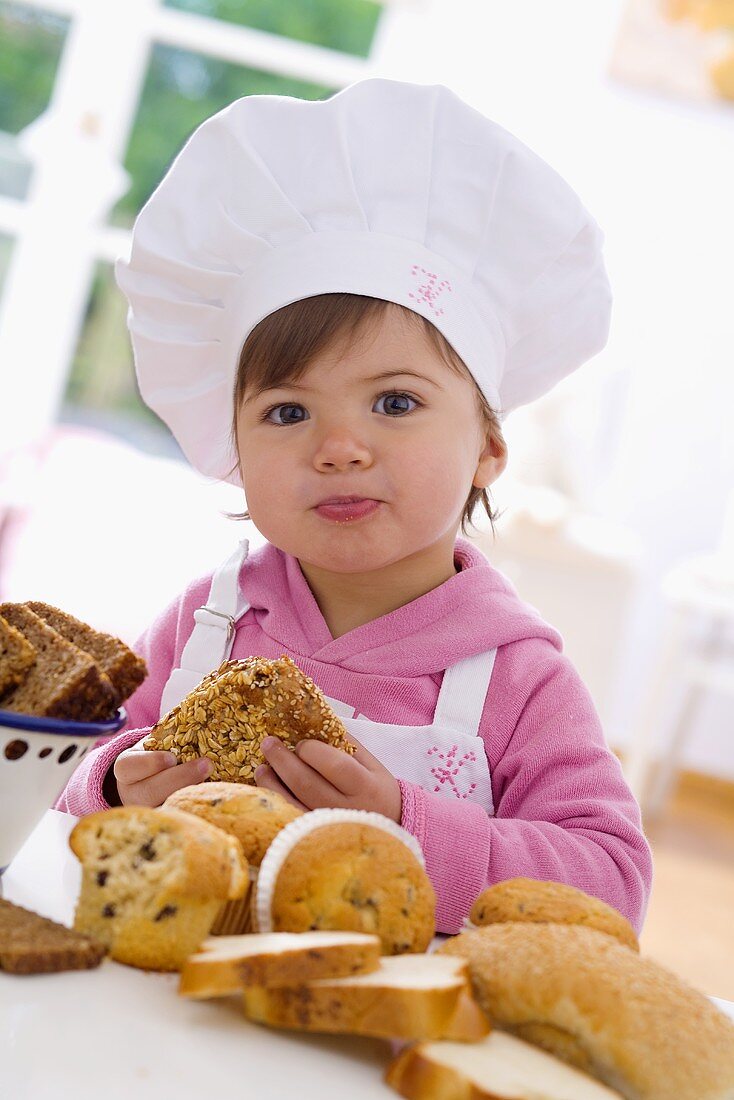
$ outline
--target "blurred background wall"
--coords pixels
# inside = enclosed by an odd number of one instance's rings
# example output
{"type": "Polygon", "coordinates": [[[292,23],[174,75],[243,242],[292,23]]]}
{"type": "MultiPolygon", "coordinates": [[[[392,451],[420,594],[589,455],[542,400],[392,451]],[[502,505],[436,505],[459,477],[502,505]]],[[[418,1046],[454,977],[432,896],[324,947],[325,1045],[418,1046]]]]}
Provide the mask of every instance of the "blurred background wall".
{"type": "MultiPolygon", "coordinates": [[[[241,535],[263,542],[253,526],[239,527],[221,513],[244,505],[234,488],[210,484],[187,468],[166,428],[139,401],[125,325],[125,302],[112,281],[112,261],[128,249],[131,222],[197,123],[241,95],[265,92],[323,98],[367,74],[446,85],[532,147],[569,181],[603,228],[615,302],[609,346],[594,360],[529,409],[518,410],[505,422],[511,462],[492,495],[503,512],[494,540],[478,516],[476,537],[487,554],[564,634],[567,650],[590,686],[612,745],[630,751],[643,729],[660,738],[677,683],[659,674],[672,610],[665,577],[703,555],[713,563],[701,582],[723,607],[734,582],[734,319],[733,298],[734,91],[731,74],[734,13],[722,2],[582,0],[308,0],[54,0],[46,4],[0,2],[0,599],[44,598],[131,641],[192,576],[211,570],[241,535]],[[203,517],[184,544],[169,537],[183,514],[203,517]],[[651,705],[651,684],[663,684],[651,705]]],[[[722,670],[687,719],[684,763],[703,772],[734,778],[731,655],[722,647],[722,670]]]]}

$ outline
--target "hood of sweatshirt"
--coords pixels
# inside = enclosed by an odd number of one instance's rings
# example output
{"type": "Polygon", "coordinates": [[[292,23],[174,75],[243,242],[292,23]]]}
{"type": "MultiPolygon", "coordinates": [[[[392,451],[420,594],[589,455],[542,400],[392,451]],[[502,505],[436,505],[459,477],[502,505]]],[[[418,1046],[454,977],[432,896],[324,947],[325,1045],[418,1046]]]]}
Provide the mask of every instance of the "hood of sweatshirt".
{"type": "Polygon", "coordinates": [[[357,672],[383,675],[387,667],[395,677],[411,677],[439,672],[464,657],[528,638],[544,638],[561,651],[562,636],[542,618],[538,610],[521,599],[510,580],[492,565],[476,544],[457,536],[453,558],[460,571],[434,589],[387,614],[366,623],[334,639],[296,558],[267,542],[249,554],[240,575],[240,585],[261,629],[271,638],[295,653],[357,672]]]}

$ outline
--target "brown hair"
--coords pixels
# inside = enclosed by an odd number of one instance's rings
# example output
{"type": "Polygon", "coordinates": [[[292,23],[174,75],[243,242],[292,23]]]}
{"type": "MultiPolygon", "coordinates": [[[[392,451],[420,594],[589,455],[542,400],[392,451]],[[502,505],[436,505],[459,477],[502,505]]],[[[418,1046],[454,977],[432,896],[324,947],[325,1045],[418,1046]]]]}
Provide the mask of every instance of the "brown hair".
{"type": "MultiPolygon", "coordinates": [[[[237,415],[246,392],[255,395],[265,389],[299,381],[316,355],[345,337],[354,338],[358,331],[378,322],[388,308],[394,307],[421,324],[437,352],[453,372],[472,382],[477,410],[486,432],[505,451],[506,446],[498,419],[462,360],[440,331],[421,315],[398,304],[377,298],[341,292],[317,295],[288,304],[267,316],[251,330],[240,352],[234,392],[234,413],[231,431],[233,447],[236,451],[236,427],[237,415]]],[[[492,530],[499,513],[493,510],[487,489],[473,486],[462,511],[461,529],[464,536],[476,506],[480,501],[486,510],[492,530]]],[[[249,511],[239,514],[228,513],[232,519],[250,519],[249,511]]]]}

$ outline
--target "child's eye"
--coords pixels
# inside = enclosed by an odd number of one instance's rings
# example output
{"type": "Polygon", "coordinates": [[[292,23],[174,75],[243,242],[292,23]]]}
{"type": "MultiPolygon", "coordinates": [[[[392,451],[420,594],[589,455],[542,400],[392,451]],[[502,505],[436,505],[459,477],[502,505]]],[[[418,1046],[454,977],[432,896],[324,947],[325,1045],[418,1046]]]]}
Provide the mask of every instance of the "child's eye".
{"type": "MultiPolygon", "coordinates": [[[[271,407],[262,414],[261,421],[267,421],[277,426],[287,426],[288,422],[292,424],[301,422],[300,418],[283,421],[273,420],[270,419],[272,413],[282,409],[304,409],[304,406],[297,404],[280,404],[271,407]]],[[[381,401],[385,398],[394,398],[403,401],[412,402],[420,408],[423,403],[417,399],[405,393],[392,391],[380,394],[376,401],[381,401]]],[[[393,405],[392,410],[400,414],[408,413],[412,411],[410,408],[400,407],[396,409],[393,405]]],[[[389,414],[387,414],[392,418],[398,418],[389,414]]]]}

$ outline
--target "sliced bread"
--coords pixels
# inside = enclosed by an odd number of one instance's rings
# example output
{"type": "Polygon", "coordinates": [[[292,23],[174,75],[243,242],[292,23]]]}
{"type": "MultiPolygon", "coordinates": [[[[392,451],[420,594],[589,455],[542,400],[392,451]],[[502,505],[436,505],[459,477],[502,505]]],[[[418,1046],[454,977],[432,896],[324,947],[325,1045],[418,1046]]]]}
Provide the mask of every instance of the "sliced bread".
{"type": "Polygon", "coordinates": [[[370,973],[346,978],[326,979],[279,988],[246,987],[243,992],[244,1014],[253,1021],[281,1028],[333,1033],[346,1033],[406,1041],[433,1038],[450,1038],[471,1042],[483,1037],[491,1029],[488,1020],[473,1000],[468,985],[468,970],[462,966],[445,966],[449,956],[407,954],[398,956],[383,956],[378,969],[370,973]]]}
{"type": "Polygon", "coordinates": [[[90,655],[110,681],[115,692],[114,709],[121,705],[145,679],[147,672],[146,662],[117,637],[98,631],[64,611],[41,601],[28,601],[24,605],[65,638],[90,655]]]}
{"type": "Polygon", "coordinates": [[[116,694],[108,677],[100,670],[92,657],[62,636],[37,615],[22,604],[4,603],[0,605],[0,615],[26,638],[36,651],[36,660],[21,683],[3,698],[2,708],[24,714],[68,720],[91,721],[107,718],[114,714],[116,694]]]}
{"type": "Polygon", "coordinates": [[[377,936],[351,932],[329,931],[315,931],[300,933],[275,933],[215,936],[205,940],[199,952],[188,959],[182,970],[178,993],[196,998],[216,997],[236,992],[248,985],[271,986],[293,985],[312,980],[341,977],[372,972],[379,968],[381,943],[377,936]]]}
{"type": "Polygon", "coordinates": [[[0,699],[22,683],[36,659],[36,652],[34,648],[18,629],[13,626],[4,618],[0,616],[0,699]]]}
{"type": "Polygon", "coordinates": [[[421,1043],[404,1049],[386,1070],[385,1080],[398,1093],[409,1100],[621,1100],[621,1095],[536,1047],[496,1029],[480,1042],[470,1044],[445,1041],[421,1043]]]}
{"type": "Polygon", "coordinates": [[[0,898],[0,969],[17,974],[31,974],[93,968],[99,965],[106,952],[106,948],[101,942],[32,911],[0,898]]]}

